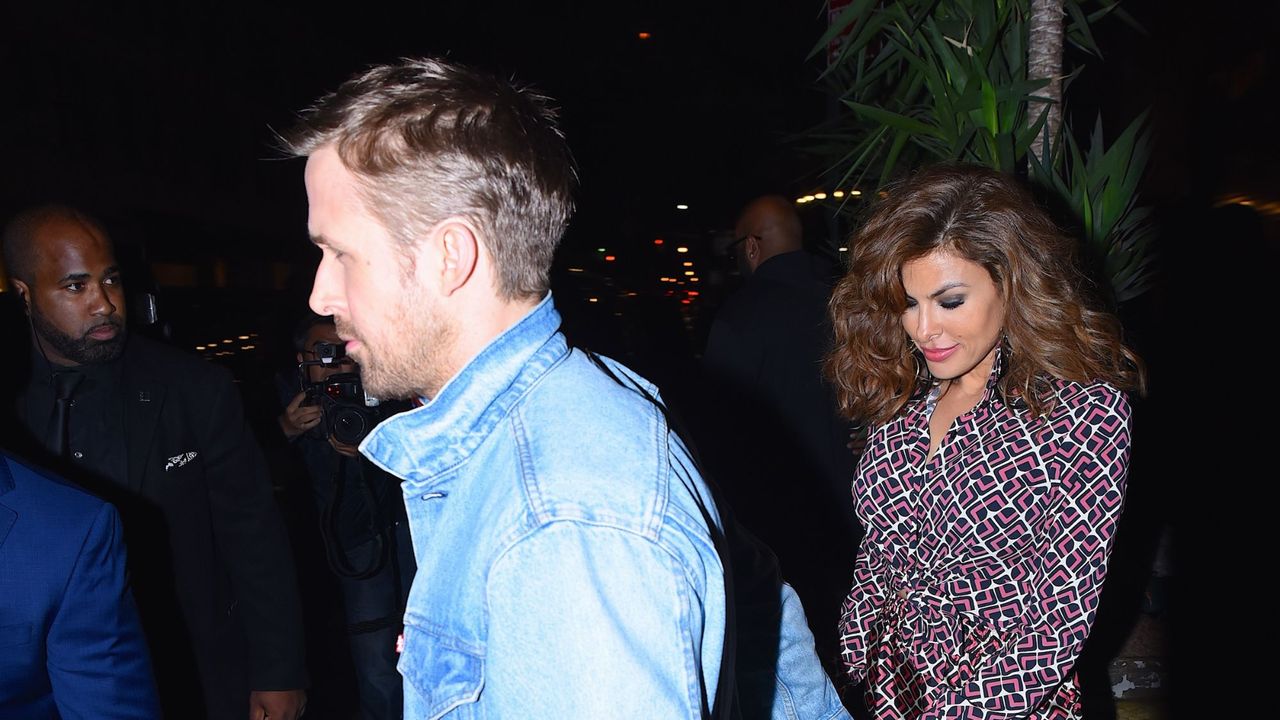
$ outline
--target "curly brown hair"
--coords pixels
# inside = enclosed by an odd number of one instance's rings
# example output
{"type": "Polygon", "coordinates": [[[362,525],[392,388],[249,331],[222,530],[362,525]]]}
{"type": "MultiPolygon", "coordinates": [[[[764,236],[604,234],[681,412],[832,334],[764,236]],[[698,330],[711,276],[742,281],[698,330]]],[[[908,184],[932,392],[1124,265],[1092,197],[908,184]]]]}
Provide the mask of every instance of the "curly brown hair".
{"type": "Polygon", "coordinates": [[[834,350],[825,362],[825,373],[836,388],[840,409],[847,417],[878,424],[890,420],[930,379],[924,362],[900,322],[908,304],[900,273],[905,263],[940,250],[985,267],[1005,302],[1003,372],[997,389],[1006,401],[1020,400],[1034,416],[1050,410],[1050,379],[1084,383],[1104,381],[1126,391],[1145,392],[1145,370],[1140,358],[1123,343],[1120,321],[1097,302],[1096,288],[1077,266],[1077,243],[1059,229],[1016,177],[980,166],[948,163],[930,166],[887,188],[851,241],[848,270],[833,292],[829,305],[835,333],[834,350]]]}

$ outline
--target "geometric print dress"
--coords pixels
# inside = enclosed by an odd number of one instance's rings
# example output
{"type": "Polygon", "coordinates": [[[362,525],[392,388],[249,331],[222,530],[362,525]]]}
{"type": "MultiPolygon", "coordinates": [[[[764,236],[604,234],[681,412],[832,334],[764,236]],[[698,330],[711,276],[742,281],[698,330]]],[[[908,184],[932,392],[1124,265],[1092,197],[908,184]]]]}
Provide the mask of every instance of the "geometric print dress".
{"type": "Polygon", "coordinates": [[[841,624],[843,662],[852,683],[864,682],[868,708],[877,719],[1081,718],[1079,687],[1072,668],[1093,623],[1123,502],[1130,447],[1130,407],[1124,393],[1105,383],[1085,384],[1054,381],[1055,404],[1041,419],[1003,403],[994,387],[1001,363],[997,359],[985,395],[973,409],[957,417],[932,459],[925,464],[930,441],[928,426],[939,388],[911,404],[869,438],[853,486],[856,513],[865,530],[841,624]]]}

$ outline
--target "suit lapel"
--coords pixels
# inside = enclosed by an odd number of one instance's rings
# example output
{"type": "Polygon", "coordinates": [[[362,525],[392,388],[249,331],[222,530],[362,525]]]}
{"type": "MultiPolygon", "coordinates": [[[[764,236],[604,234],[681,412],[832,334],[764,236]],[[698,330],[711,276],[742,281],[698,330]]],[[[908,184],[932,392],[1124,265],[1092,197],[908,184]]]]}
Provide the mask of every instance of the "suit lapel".
{"type": "Polygon", "coordinates": [[[154,380],[154,374],[146,372],[146,363],[139,353],[134,352],[134,357],[128,358],[124,367],[123,398],[128,457],[128,486],[135,492],[139,491],[145,478],[165,397],[165,387],[154,380]]]}

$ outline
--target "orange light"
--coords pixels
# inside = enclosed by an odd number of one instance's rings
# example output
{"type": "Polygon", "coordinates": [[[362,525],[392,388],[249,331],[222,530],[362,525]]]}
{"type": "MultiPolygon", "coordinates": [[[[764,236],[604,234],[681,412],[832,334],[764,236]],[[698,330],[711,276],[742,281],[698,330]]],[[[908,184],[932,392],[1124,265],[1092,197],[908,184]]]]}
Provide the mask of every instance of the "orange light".
{"type": "Polygon", "coordinates": [[[665,241],[661,238],[656,238],[658,239],[654,239],[653,244],[659,246],[663,245],[665,241]]]}
{"type": "Polygon", "coordinates": [[[694,290],[690,290],[686,293],[691,297],[695,297],[699,295],[699,291],[694,290]]]}
{"type": "Polygon", "coordinates": [[[682,264],[683,267],[691,267],[693,266],[693,262],[691,261],[684,261],[682,264]]]}
{"type": "Polygon", "coordinates": [[[651,38],[651,33],[642,31],[637,33],[638,39],[643,40],[647,40],[651,38]]]}
{"type": "Polygon", "coordinates": [[[691,271],[684,271],[684,275],[687,276],[694,276],[696,272],[689,270],[691,271]]]}
{"type": "Polygon", "coordinates": [[[603,259],[607,262],[613,262],[616,260],[616,256],[612,255],[605,255],[603,259]]]}
{"type": "Polygon", "coordinates": [[[682,304],[687,305],[691,304],[691,300],[687,299],[680,300],[682,304]]]}

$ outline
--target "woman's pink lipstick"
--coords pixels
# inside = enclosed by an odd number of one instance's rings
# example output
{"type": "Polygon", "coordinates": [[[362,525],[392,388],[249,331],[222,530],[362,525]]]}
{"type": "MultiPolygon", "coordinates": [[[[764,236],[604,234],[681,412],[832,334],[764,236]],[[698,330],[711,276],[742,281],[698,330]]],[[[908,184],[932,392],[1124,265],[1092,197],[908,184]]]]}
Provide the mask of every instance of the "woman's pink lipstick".
{"type": "Polygon", "coordinates": [[[959,348],[958,344],[951,347],[939,350],[935,349],[921,349],[927,361],[932,362],[941,362],[945,360],[953,354],[959,348]]]}

